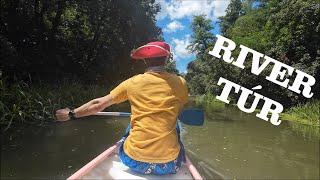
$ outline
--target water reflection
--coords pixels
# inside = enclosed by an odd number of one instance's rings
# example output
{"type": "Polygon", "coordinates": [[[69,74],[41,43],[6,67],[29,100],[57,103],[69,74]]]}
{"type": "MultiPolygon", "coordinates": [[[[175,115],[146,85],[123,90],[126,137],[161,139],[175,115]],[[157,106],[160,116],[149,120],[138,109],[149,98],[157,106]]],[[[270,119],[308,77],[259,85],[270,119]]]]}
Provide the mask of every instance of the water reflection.
{"type": "Polygon", "coordinates": [[[255,179],[259,178],[284,179],[302,178],[303,179],[318,178],[319,174],[319,137],[311,135],[303,136],[299,131],[294,131],[289,123],[283,123],[279,126],[275,126],[252,115],[244,113],[233,107],[228,107],[222,110],[212,111],[207,108],[205,125],[201,128],[197,127],[184,126],[184,139],[186,147],[193,159],[197,161],[200,168],[207,178],[213,178],[217,174],[226,178],[242,178],[246,179],[251,178],[255,179]]]}
{"type": "Polygon", "coordinates": [[[44,179],[48,178],[59,179],[65,179],[72,173],[80,168],[117,141],[122,135],[129,121],[128,118],[100,117],[96,117],[92,118],[85,118],[68,122],[55,124],[42,128],[30,128],[23,130],[22,134],[7,146],[2,148],[1,159],[1,179],[6,179],[10,178],[19,179],[32,179],[39,178],[44,179]],[[19,146],[11,146],[16,144],[19,146]]]}
{"type": "MultiPolygon", "coordinates": [[[[206,118],[204,126],[200,127],[183,126],[182,135],[188,155],[203,175],[208,178],[267,179],[319,179],[319,137],[318,128],[310,130],[310,126],[301,126],[283,122],[277,127],[254,116],[243,113],[236,108],[220,106],[203,106],[206,111],[206,118]]],[[[30,179],[41,178],[64,179],[88,162],[120,138],[129,122],[129,118],[123,117],[92,117],[61,123],[53,124],[44,128],[29,128],[21,131],[13,141],[2,148],[1,157],[1,179],[30,179]]],[[[128,111],[129,106],[119,108],[123,111],[128,111]]],[[[190,102],[189,107],[195,106],[190,102]]]]}

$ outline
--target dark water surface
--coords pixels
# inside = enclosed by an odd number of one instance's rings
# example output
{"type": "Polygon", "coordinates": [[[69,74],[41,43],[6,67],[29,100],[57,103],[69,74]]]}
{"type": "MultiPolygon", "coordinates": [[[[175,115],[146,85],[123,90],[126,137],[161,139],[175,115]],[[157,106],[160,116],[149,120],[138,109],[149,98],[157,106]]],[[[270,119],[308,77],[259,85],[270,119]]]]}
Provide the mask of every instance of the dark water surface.
{"type": "MultiPolygon", "coordinates": [[[[300,131],[284,122],[279,126],[274,126],[270,123],[257,118],[253,115],[242,113],[237,109],[230,107],[220,111],[211,111],[208,107],[205,125],[200,127],[183,126],[183,138],[188,154],[204,177],[210,179],[218,175],[226,178],[279,179],[319,179],[319,137],[304,131],[300,131]]],[[[92,117],[61,123],[57,123],[46,127],[21,130],[18,137],[11,142],[2,146],[1,155],[1,179],[33,179],[37,178],[64,179],[80,168],[118,140],[122,135],[129,122],[129,118],[113,117],[92,117]]]]}

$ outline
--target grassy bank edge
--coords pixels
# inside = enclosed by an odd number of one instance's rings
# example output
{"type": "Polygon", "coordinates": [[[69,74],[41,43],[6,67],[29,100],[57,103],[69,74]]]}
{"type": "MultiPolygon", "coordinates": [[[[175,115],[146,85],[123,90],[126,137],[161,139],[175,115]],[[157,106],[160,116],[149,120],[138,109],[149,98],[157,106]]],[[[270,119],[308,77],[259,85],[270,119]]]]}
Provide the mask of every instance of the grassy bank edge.
{"type": "Polygon", "coordinates": [[[299,104],[290,108],[289,110],[281,114],[281,119],[283,120],[295,122],[306,125],[315,126],[319,127],[320,125],[320,100],[313,100],[303,104],[299,104]]]}
{"type": "MultiPolygon", "coordinates": [[[[305,125],[320,127],[320,100],[313,100],[303,104],[299,104],[295,106],[292,107],[284,112],[283,111],[280,115],[280,119],[284,121],[288,121],[297,123],[305,125]]],[[[211,105],[209,106],[212,108],[218,108],[220,109],[227,105],[229,105],[220,101],[215,98],[216,96],[211,94],[208,94],[204,95],[200,95],[195,97],[195,101],[199,104],[211,105]]],[[[256,108],[255,112],[259,112],[261,110],[256,108]]],[[[232,100],[230,104],[235,106],[237,104],[232,104],[232,100]]]]}
{"type": "Polygon", "coordinates": [[[297,116],[287,113],[283,113],[280,115],[280,119],[283,121],[288,121],[297,123],[310,126],[314,126],[319,127],[319,124],[314,124],[309,121],[311,120],[305,119],[301,119],[297,116]]]}
{"type": "Polygon", "coordinates": [[[57,109],[67,107],[71,108],[76,107],[94,98],[102,96],[107,93],[109,88],[96,85],[86,85],[75,81],[71,82],[65,82],[57,85],[51,84],[44,84],[30,85],[23,82],[19,82],[9,85],[5,84],[5,80],[0,80],[0,93],[1,91],[0,99],[0,120],[1,132],[14,131],[19,127],[26,125],[32,125],[41,126],[54,121],[54,114],[57,109]]]}

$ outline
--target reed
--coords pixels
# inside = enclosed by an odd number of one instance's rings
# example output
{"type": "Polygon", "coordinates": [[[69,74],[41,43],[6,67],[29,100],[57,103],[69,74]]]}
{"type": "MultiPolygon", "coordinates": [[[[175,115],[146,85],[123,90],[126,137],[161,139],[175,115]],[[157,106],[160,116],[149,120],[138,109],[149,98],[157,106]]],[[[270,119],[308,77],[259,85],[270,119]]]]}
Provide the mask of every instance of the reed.
{"type": "MultiPolygon", "coordinates": [[[[290,108],[290,109],[280,114],[280,119],[283,120],[294,122],[301,124],[315,126],[320,126],[320,100],[314,100],[308,102],[304,104],[299,104],[290,108]]],[[[223,111],[223,109],[228,105],[216,99],[216,96],[212,94],[204,94],[206,95],[197,96],[196,98],[196,102],[197,106],[201,106],[201,107],[206,109],[206,111],[223,111]]],[[[255,112],[259,112],[261,110],[256,108],[255,112]]],[[[230,105],[233,105],[231,99],[230,105]]]]}
{"type": "Polygon", "coordinates": [[[199,106],[203,107],[207,110],[214,111],[223,111],[226,105],[222,102],[216,99],[216,96],[212,94],[204,94],[206,95],[197,96],[196,101],[197,106],[199,106]]]}
{"type": "Polygon", "coordinates": [[[4,132],[15,127],[28,124],[35,125],[43,125],[52,122],[54,119],[54,113],[57,109],[67,107],[76,107],[91,99],[105,95],[107,91],[107,89],[103,87],[94,85],[84,85],[78,82],[65,82],[59,85],[42,84],[30,85],[21,81],[9,85],[5,84],[5,80],[1,79],[0,82],[0,119],[1,131],[4,132]]]}
{"type": "Polygon", "coordinates": [[[299,104],[295,106],[290,108],[289,110],[282,114],[281,118],[284,120],[286,120],[300,123],[301,124],[316,126],[320,126],[320,100],[312,100],[314,101],[310,101],[305,104],[299,104]]]}

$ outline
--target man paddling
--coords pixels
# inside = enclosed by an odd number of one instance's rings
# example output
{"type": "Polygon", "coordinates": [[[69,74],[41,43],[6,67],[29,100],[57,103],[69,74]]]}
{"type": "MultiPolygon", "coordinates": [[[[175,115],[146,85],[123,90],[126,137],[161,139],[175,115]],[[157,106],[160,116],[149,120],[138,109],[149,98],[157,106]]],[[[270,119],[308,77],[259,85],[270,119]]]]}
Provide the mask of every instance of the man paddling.
{"type": "Polygon", "coordinates": [[[158,175],[173,174],[177,172],[184,158],[184,149],[179,137],[179,129],[176,129],[177,117],[184,105],[188,100],[188,90],[184,79],[176,75],[166,72],[164,67],[170,56],[170,46],[164,42],[151,42],[138,48],[131,53],[131,57],[136,60],[143,60],[147,67],[146,72],[127,79],[110,92],[108,95],[92,100],[85,104],[73,110],[67,108],[56,111],[57,120],[62,121],[66,121],[70,119],[92,115],[114,104],[117,104],[129,100],[131,107],[131,130],[126,134],[124,142],[119,149],[120,160],[131,169],[139,173],[146,174],[154,174],[158,175]]]}

